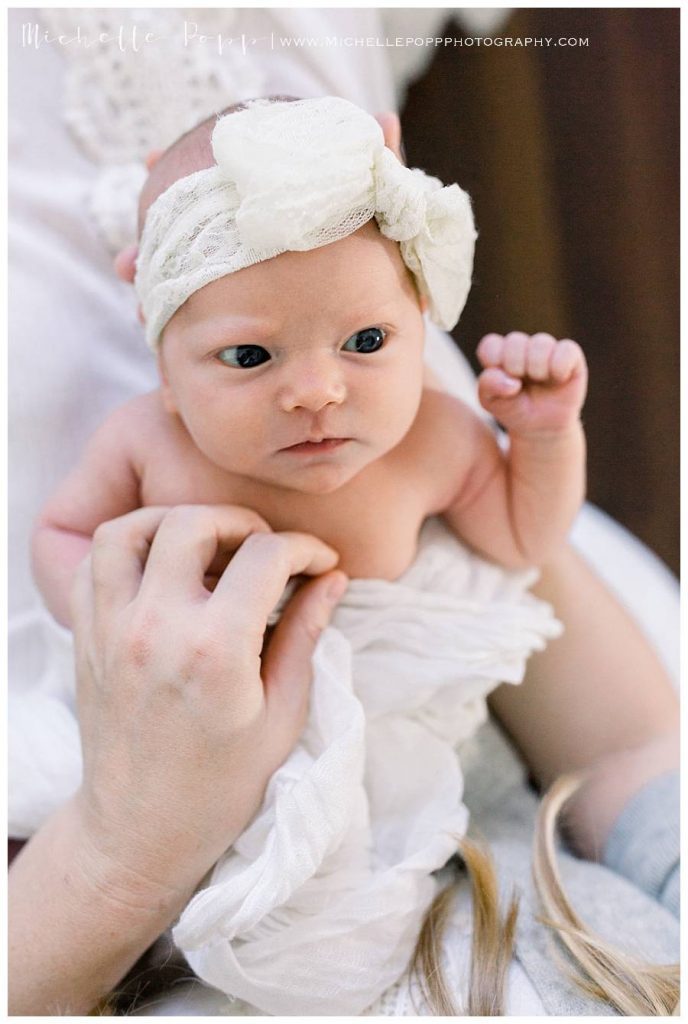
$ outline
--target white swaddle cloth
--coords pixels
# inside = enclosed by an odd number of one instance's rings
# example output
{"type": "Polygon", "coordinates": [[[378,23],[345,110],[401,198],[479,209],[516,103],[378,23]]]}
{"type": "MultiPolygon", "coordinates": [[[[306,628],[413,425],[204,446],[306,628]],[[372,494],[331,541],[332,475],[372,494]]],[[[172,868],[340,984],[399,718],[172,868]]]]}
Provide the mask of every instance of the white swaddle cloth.
{"type": "Polygon", "coordinates": [[[398,979],[408,965],[424,915],[438,888],[432,873],[449,861],[466,830],[468,814],[462,800],[463,780],[455,748],[486,719],[485,695],[500,681],[521,682],[528,655],[561,630],[548,607],[525,590],[534,572],[506,572],[469,553],[437,520],[425,524],[417,560],[399,581],[353,580],[316,652],[309,723],[298,747],[272,779],[259,815],[214,869],[208,885],[192,899],[172,934],[196,973],[207,982],[274,1015],[359,1014],[398,979]]]}
{"type": "MultiPolygon", "coordinates": [[[[549,606],[528,592],[536,571],[508,572],[468,552],[438,520],[428,520],[423,529],[416,561],[398,581],[353,580],[316,650],[309,720],[299,744],[270,782],[261,809],[181,915],[172,935],[199,977],[231,996],[242,998],[265,1013],[277,1015],[360,1014],[404,973],[412,953],[424,914],[438,889],[432,874],[451,858],[468,823],[456,746],[472,735],[486,717],[485,695],[500,682],[520,683],[528,656],[562,631],[549,606]]],[[[55,670],[43,693],[16,699],[10,748],[10,835],[34,827],[80,783],[78,734],[70,705],[71,676],[59,686],[55,670]]],[[[62,635],[63,675],[71,670],[64,630],[62,635]]]]}

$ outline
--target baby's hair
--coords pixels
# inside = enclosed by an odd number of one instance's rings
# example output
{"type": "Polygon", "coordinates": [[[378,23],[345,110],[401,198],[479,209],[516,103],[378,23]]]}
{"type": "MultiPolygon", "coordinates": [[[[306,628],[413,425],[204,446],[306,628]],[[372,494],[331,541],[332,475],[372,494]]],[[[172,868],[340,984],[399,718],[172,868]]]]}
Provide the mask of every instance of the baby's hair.
{"type": "MultiPolygon", "coordinates": [[[[178,180],[198,171],[212,167],[215,162],[211,145],[211,137],[218,118],[243,110],[253,100],[247,99],[211,115],[194,126],[174,141],[160,156],[153,165],[140,194],[138,210],[138,238],[140,239],[147,211],[157,197],[178,180]]],[[[299,97],[283,95],[272,95],[260,98],[269,102],[295,102],[299,97]]]]}

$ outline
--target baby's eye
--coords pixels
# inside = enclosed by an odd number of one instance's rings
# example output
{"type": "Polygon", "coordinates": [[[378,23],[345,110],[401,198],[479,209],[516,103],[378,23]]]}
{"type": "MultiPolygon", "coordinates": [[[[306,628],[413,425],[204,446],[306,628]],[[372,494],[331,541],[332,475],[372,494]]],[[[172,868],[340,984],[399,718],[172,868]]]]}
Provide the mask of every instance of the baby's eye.
{"type": "Polygon", "coordinates": [[[238,368],[253,368],[266,362],[271,358],[269,352],[260,346],[254,345],[241,345],[228,347],[220,351],[217,357],[226,365],[238,368]]]}
{"type": "Polygon", "coordinates": [[[371,327],[360,331],[355,334],[344,343],[342,350],[366,354],[374,352],[380,349],[383,345],[386,334],[382,329],[375,327],[371,327]]]}

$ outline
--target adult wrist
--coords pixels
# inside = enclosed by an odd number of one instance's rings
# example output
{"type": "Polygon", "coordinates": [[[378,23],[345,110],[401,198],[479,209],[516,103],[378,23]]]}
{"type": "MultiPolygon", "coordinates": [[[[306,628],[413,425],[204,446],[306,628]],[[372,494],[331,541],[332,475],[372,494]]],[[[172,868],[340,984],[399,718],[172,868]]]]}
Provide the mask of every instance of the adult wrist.
{"type": "Polygon", "coordinates": [[[77,793],[63,809],[66,819],[70,820],[75,842],[74,849],[75,865],[84,886],[123,911],[160,916],[161,920],[169,916],[162,927],[166,927],[183,908],[191,897],[203,873],[199,871],[197,878],[177,856],[165,858],[144,848],[132,834],[116,827],[106,829],[99,825],[85,809],[81,793],[77,793]]]}
{"type": "Polygon", "coordinates": [[[112,991],[150,945],[176,919],[184,904],[186,896],[163,885],[153,884],[145,876],[135,882],[135,864],[126,869],[91,848],[87,829],[83,827],[77,801],[73,799],[62,806],[24,846],[12,864],[9,876],[9,1006],[11,1015],[87,1014],[102,998],[112,991]]]}

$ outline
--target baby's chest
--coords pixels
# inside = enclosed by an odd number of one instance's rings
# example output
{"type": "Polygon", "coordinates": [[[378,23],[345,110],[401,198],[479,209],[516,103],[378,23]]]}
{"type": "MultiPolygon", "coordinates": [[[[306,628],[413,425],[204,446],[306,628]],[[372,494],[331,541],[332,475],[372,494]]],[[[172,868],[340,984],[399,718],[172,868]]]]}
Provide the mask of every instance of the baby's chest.
{"type": "Polygon", "coordinates": [[[387,476],[370,480],[327,496],[291,495],[287,492],[250,492],[237,483],[236,479],[188,460],[167,458],[165,466],[151,465],[144,474],[141,497],[143,505],[214,504],[235,504],[249,506],[262,515],[274,530],[290,530],[314,534],[340,553],[340,567],[352,577],[396,579],[410,566],[416,554],[419,531],[427,512],[423,495],[412,478],[387,476]]]}

